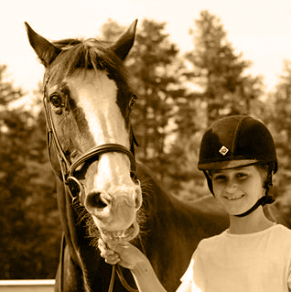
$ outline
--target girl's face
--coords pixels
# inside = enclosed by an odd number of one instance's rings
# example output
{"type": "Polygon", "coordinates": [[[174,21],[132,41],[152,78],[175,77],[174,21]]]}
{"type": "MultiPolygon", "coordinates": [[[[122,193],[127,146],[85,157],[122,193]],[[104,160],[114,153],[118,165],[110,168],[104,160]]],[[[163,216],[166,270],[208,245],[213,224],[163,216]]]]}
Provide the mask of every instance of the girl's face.
{"type": "Polygon", "coordinates": [[[263,171],[258,169],[255,165],[251,165],[249,166],[243,166],[239,168],[221,170],[217,171],[212,171],[211,176],[213,187],[213,191],[216,198],[219,202],[225,209],[229,215],[236,215],[241,214],[253,207],[257,200],[263,196],[266,190],[263,187],[264,180],[264,176],[263,171]]]}

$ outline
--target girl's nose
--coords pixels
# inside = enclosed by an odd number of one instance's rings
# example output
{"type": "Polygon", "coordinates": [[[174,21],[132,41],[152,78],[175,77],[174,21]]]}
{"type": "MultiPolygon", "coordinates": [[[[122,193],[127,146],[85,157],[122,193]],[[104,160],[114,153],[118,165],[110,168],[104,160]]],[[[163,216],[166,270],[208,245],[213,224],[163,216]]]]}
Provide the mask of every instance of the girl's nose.
{"type": "Polygon", "coordinates": [[[237,189],[237,184],[232,180],[230,180],[227,185],[225,191],[230,194],[235,193],[237,189]]]}

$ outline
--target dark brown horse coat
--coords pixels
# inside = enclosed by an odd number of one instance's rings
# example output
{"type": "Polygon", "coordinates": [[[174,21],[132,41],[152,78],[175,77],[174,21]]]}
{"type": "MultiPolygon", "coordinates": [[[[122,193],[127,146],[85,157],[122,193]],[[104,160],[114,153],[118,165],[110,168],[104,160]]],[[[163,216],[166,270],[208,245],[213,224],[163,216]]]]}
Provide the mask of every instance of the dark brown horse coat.
{"type": "MultiPolygon", "coordinates": [[[[228,224],[227,216],[216,204],[215,199],[209,197],[194,204],[188,204],[165,192],[151,175],[149,169],[138,163],[138,177],[142,183],[143,194],[142,219],[140,240],[136,240],[135,245],[145,252],[164,287],[169,291],[175,291],[179,285],[181,277],[189,264],[192,253],[201,239],[217,234],[226,228],[228,224]]],[[[92,238],[88,238],[86,218],[83,210],[78,206],[72,208],[71,198],[65,195],[62,182],[58,182],[58,201],[63,230],[65,231],[66,239],[64,245],[64,253],[61,258],[56,280],[56,292],[61,286],[63,291],[88,291],[101,292],[108,291],[112,269],[100,256],[98,249],[92,243],[92,238]]],[[[131,274],[128,270],[123,269],[124,277],[131,286],[135,287],[131,274]]],[[[116,277],[113,291],[128,291],[121,285],[120,280],[116,277]]]]}

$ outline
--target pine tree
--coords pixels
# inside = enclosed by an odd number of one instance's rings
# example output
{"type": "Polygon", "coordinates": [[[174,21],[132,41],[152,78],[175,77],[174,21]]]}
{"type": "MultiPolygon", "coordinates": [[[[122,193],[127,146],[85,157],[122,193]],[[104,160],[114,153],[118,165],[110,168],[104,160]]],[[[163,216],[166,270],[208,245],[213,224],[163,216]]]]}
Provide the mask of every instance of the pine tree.
{"type": "Polygon", "coordinates": [[[60,234],[58,214],[54,192],[53,176],[48,162],[46,145],[45,122],[43,116],[36,117],[30,112],[21,107],[11,107],[11,103],[19,100],[24,97],[21,89],[15,89],[12,83],[5,80],[5,74],[6,66],[0,65],[0,162],[0,221],[1,225],[0,248],[1,267],[0,272],[0,278],[5,279],[50,278],[54,277],[58,262],[60,234]]]}
{"type": "Polygon", "coordinates": [[[184,89],[181,83],[180,78],[182,77],[183,67],[178,55],[179,51],[176,45],[169,41],[169,35],[164,32],[166,24],[144,19],[140,27],[140,30],[136,37],[136,43],[128,60],[129,70],[132,76],[132,82],[138,98],[132,114],[135,132],[140,145],[138,152],[138,158],[147,164],[158,176],[160,180],[164,180],[167,175],[169,165],[168,148],[168,140],[171,136],[176,125],[173,125],[176,108],[177,98],[184,95],[184,89]]]}
{"type": "Polygon", "coordinates": [[[207,114],[208,124],[215,120],[220,116],[228,114],[251,114],[251,102],[259,96],[262,92],[262,78],[249,76],[244,75],[246,69],[250,67],[251,63],[242,59],[242,54],[236,54],[234,49],[231,44],[226,39],[227,34],[222,25],[220,19],[206,11],[202,11],[199,19],[195,21],[197,29],[192,29],[192,34],[194,38],[195,49],[187,54],[187,58],[193,65],[196,77],[192,80],[201,87],[203,100],[207,102],[207,114]]]}
{"type": "Polygon", "coordinates": [[[291,115],[290,117],[291,109],[291,61],[285,60],[284,63],[283,72],[278,83],[275,88],[274,92],[270,92],[266,100],[263,115],[264,122],[266,122],[271,131],[274,138],[279,165],[279,170],[274,179],[274,187],[272,191],[273,196],[276,197],[276,204],[282,214],[285,215],[291,226],[291,191],[290,193],[291,185],[291,148],[290,144],[291,134],[291,115]]]}

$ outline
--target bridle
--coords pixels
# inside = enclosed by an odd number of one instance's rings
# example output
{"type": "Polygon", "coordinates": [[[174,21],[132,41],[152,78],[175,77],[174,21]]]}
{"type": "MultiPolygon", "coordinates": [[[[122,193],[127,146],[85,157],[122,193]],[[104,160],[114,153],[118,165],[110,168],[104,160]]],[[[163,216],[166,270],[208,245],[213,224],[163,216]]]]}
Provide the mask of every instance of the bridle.
{"type": "Polygon", "coordinates": [[[113,152],[123,153],[123,154],[127,155],[130,161],[131,169],[131,176],[134,181],[137,182],[136,173],[136,164],[134,154],[124,146],[120,144],[112,143],[101,144],[90,149],[79,157],[72,163],[70,163],[65,154],[63,150],[56,131],[52,118],[51,110],[47,96],[44,88],[44,96],[43,100],[45,112],[48,135],[48,144],[49,150],[51,147],[53,142],[57,152],[57,156],[61,172],[61,177],[65,185],[69,186],[70,194],[73,204],[80,199],[84,194],[84,190],[83,186],[80,182],[75,175],[75,171],[77,168],[90,160],[91,163],[98,160],[101,155],[106,153],[113,152]],[[72,185],[76,186],[74,187],[72,191],[72,185]]]}
{"type": "MultiPolygon", "coordinates": [[[[108,143],[96,146],[90,149],[75,160],[74,162],[70,163],[63,150],[58,136],[53,122],[51,110],[46,92],[46,85],[48,81],[47,77],[43,91],[44,93],[43,101],[45,112],[46,121],[48,136],[48,147],[51,148],[53,142],[57,152],[57,157],[60,168],[61,178],[65,186],[65,192],[70,195],[73,207],[77,202],[81,203],[80,198],[84,197],[84,189],[82,183],[75,177],[75,172],[78,167],[89,161],[92,163],[99,160],[99,157],[103,154],[112,152],[116,152],[124,154],[129,158],[131,167],[131,178],[137,183],[139,183],[136,174],[136,164],[133,149],[133,144],[135,140],[132,130],[131,131],[131,150],[128,150],[124,145],[113,143],[108,143]]],[[[116,272],[120,281],[124,288],[131,292],[137,292],[138,290],[131,288],[125,279],[119,266],[112,266],[112,273],[108,292],[112,292],[113,290],[115,275],[116,272]]],[[[65,237],[63,233],[62,237],[61,252],[60,259],[61,257],[61,277],[59,291],[63,291],[63,265],[65,242],[65,237]]],[[[49,154],[50,158],[51,161],[51,154],[49,154]]],[[[80,259],[78,259],[78,260],[80,264],[80,259]]]]}

